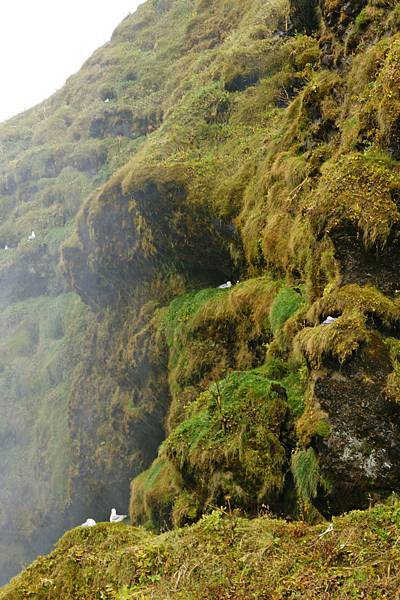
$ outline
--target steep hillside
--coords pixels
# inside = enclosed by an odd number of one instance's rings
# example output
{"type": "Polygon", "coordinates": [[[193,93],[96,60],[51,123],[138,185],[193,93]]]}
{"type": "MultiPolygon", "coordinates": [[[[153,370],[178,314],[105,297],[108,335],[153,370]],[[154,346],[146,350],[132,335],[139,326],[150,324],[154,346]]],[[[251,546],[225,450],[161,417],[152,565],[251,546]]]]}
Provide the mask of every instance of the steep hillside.
{"type": "MultiPolygon", "coordinates": [[[[117,28],[110,43],[96,52],[62,90],[45,103],[1,126],[0,247],[0,297],[7,359],[0,369],[1,399],[5,418],[0,437],[9,483],[0,488],[9,545],[34,540],[30,557],[66,526],[89,515],[103,520],[110,505],[127,505],[131,479],[131,521],[158,530],[194,523],[216,506],[227,506],[251,517],[266,509],[281,516],[317,521],[384,499],[400,489],[399,276],[400,167],[399,124],[400,9],[394,0],[364,0],[348,3],[337,0],[149,0],[117,28]],[[13,521],[15,494],[24,499],[29,527],[13,521]],[[228,279],[236,284],[226,290],[217,287],[228,279]]],[[[9,567],[0,568],[5,579],[24,558],[19,547],[9,567]]]]}

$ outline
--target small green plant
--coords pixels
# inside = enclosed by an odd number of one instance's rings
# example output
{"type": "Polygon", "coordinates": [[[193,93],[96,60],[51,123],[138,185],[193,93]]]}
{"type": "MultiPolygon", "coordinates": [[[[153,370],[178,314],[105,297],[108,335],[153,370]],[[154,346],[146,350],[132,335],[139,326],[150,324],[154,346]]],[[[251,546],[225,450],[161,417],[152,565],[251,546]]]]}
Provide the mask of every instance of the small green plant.
{"type": "Polygon", "coordinates": [[[319,483],[320,483],[320,474],[318,461],[314,451],[311,447],[305,450],[296,451],[292,456],[292,469],[298,493],[301,499],[305,502],[310,502],[316,497],[319,483]]]}
{"type": "Polygon", "coordinates": [[[321,475],[318,459],[313,448],[310,447],[305,450],[297,450],[292,454],[291,463],[291,467],[299,500],[300,508],[305,516],[312,519],[316,518],[318,513],[313,506],[313,502],[320,490],[328,491],[329,487],[327,482],[321,475]]]}

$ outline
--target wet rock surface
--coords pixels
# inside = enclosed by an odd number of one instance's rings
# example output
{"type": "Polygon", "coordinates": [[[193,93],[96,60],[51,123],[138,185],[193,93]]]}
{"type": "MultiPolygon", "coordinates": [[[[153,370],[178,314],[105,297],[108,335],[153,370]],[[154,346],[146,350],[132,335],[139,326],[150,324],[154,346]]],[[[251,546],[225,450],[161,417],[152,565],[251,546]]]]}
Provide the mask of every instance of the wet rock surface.
{"type": "Polygon", "coordinates": [[[385,385],[390,369],[387,351],[380,336],[373,334],[373,340],[349,364],[318,378],[315,383],[315,397],[322,409],[327,413],[331,430],[328,438],[317,445],[324,474],[333,486],[330,492],[324,509],[336,513],[344,512],[357,507],[367,507],[370,501],[385,497],[392,490],[400,488],[400,476],[398,466],[400,462],[400,405],[389,400],[385,393],[385,385]]]}

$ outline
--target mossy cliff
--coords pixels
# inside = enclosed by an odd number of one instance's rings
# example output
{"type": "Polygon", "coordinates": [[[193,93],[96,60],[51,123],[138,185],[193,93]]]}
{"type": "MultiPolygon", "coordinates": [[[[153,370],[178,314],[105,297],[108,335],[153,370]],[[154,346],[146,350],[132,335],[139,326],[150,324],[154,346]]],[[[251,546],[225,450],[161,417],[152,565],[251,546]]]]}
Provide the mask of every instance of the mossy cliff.
{"type": "MultiPolygon", "coordinates": [[[[1,302],[5,315],[23,302],[29,332],[10,325],[10,337],[27,355],[23,339],[37,324],[36,303],[46,297],[57,303],[71,346],[62,345],[69,358],[60,380],[49,378],[40,400],[63,431],[51,430],[46,450],[40,450],[39,438],[23,439],[35,462],[56,452],[61,438],[69,449],[57,467],[65,488],[47,479],[43,488],[52,500],[44,510],[35,499],[27,511],[43,510],[49,520],[60,510],[69,523],[88,514],[103,519],[110,504],[127,505],[131,483],[130,514],[134,523],[158,530],[194,523],[220,505],[251,517],[266,509],[279,515],[316,521],[381,500],[400,490],[399,277],[400,172],[399,127],[400,14],[396,1],[284,0],[149,0],[118,27],[113,36],[52,99],[0,127],[0,139],[5,157],[0,181],[0,243],[10,248],[0,252],[1,302]],[[82,324],[78,331],[67,301],[80,306],[82,324]],[[51,400],[60,382],[69,382],[58,405],[51,400]],[[228,279],[236,284],[227,290],[217,286],[228,279]],[[38,233],[35,241],[25,239],[32,228],[38,233]],[[337,319],[330,325],[321,324],[329,314],[337,319]]],[[[5,398],[12,399],[19,367],[13,364],[4,369],[5,398]]],[[[48,345],[36,343],[38,368],[47,365],[48,345]]],[[[34,393],[26,389],[17,400],[25,411],[34,400],[34,393]]],[[[22,446],[18,442],[10,455],[15,461],[22,446]]],[[[15,430],[25,425],[22,411],[15,430]]],[[[38,415],[34,425],[42,431],[38,415]]]]}

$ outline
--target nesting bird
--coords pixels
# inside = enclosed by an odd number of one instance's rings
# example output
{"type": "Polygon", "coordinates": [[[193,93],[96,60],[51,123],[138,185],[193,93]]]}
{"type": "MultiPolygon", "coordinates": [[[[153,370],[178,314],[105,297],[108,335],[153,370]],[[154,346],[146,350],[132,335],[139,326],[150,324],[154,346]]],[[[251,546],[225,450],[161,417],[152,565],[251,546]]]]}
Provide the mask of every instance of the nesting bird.
{"type": "Polygon", "coordinates": [[[218,285],[218,289],[227,289],[231,288],[233,284],[232,283],[231,281],[227,281],[227,282],[219,286],[218,285]]]}
{"type": "Polygon", "coordinates": [[[96,525],[96,521],[94,519],[88,518],[82,525],[81,523],[81,527],[92,527],[96,525]]]}
{"type": "Polygon", "coordinates": [[[322,323],[322,325],[328,325],[334,323],[337,319],[337,318],[330,316],[328,316],[322,323]]]}
{"type": "Polygon", "coordinates": [[[127,518],[127,515],[118,515],[115,508],[112,508],[111,511],[110,519],[109,519],[111,523],[115,523],[120,522],[127,518]]]}
{"type": "Polygon", "coordinates": [[[36,239],[36,236],[34,231],[32,230],[31,234],[29,235],[28,240],[32,240],[36,239]]]}

